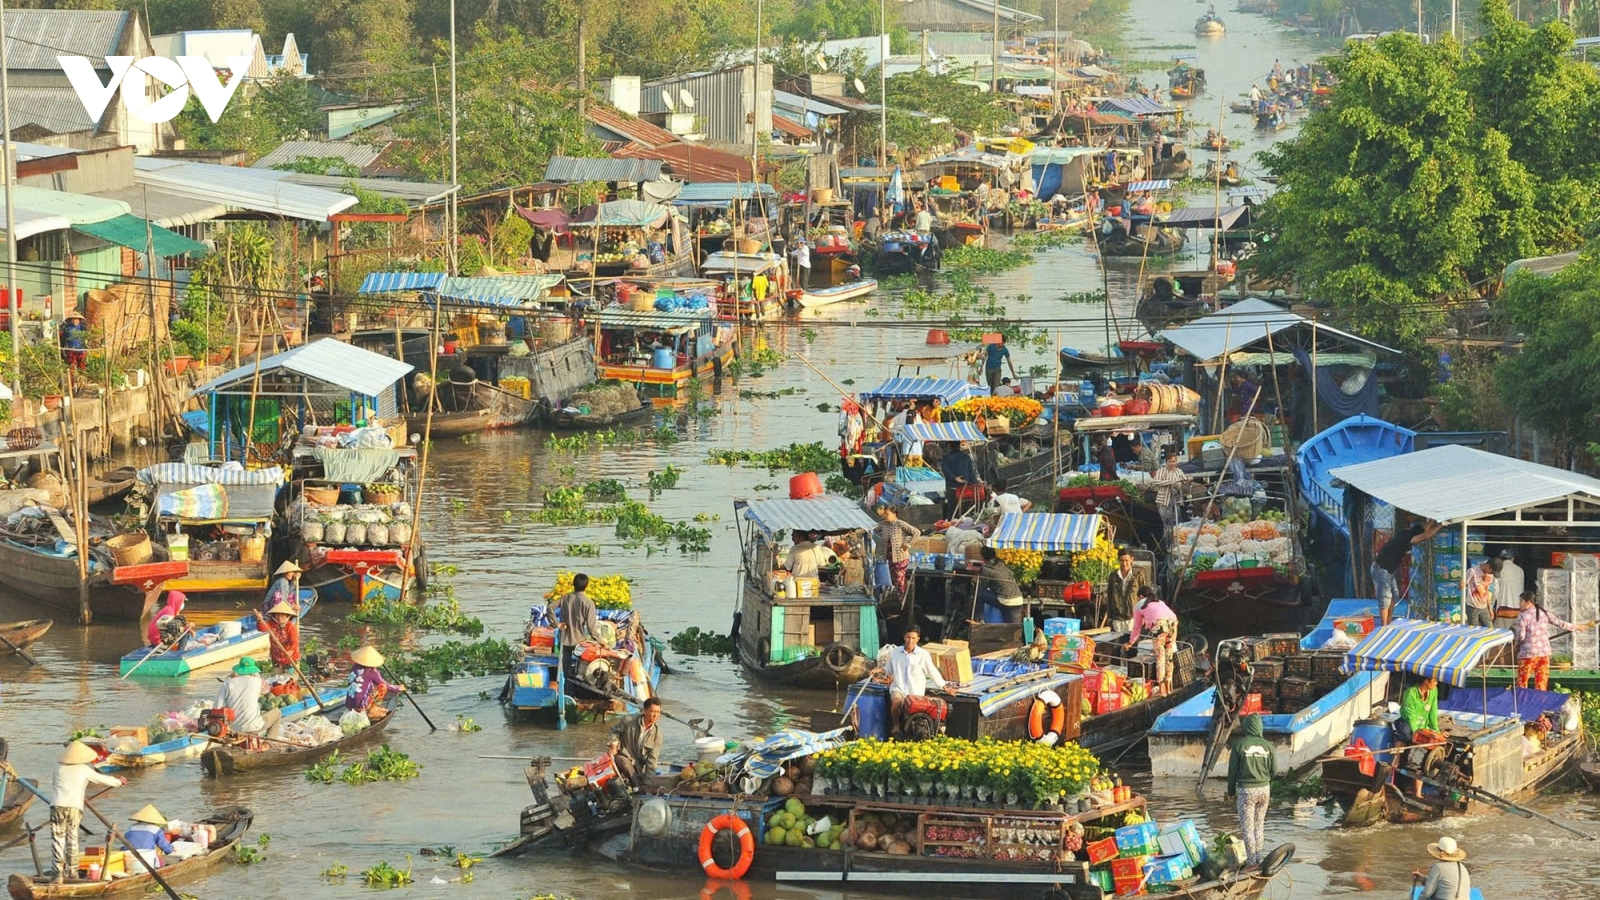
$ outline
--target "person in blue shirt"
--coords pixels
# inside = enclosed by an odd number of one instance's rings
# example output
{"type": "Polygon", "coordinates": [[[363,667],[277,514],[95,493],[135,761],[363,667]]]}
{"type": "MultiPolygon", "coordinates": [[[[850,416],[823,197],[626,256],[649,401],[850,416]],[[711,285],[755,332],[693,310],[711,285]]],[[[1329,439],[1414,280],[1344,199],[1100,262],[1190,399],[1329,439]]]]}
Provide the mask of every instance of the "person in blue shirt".
{"type": "Polygon", "coordinates": [[[171,854],[173,846],[166,836],[167,819],[151,804],[147,804],[131,817],[133,822],[137,823],[126,830],[124,835],[128,844],[153,868],[158,868],[163,864],[161,853],[171,854]]]}
{"type": "Polygon", "coordinates": [[[1013,378],[1018,377],[1003,332],[998,342],[985,345],[985,369],[986,381],[992,396],[996,394],[1001,384],[1002,372],[1002,363],[1009,367],[1013,378]]]}
{"type": "Polygon", "coordinates": [[[941,461],[941,471],[945,480],[945,491],[944,514],[947,519],[952,514],[964,490],[968,490],[971,499],[981,499],[971,494],[970,490],[977,484],[978,478],[974,462],[968,450],[969,443],[964,441],[959,444],[957,449],[950,451],[944,455],[941,461]]]}

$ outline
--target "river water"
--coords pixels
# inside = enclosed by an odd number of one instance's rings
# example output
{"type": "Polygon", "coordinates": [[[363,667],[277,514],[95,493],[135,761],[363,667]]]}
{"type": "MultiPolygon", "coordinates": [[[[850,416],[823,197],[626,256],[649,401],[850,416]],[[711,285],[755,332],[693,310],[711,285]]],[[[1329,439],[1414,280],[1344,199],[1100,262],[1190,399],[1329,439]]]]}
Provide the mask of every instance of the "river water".
{"type": "MultiPolygon", "coordinates": [[[[430,462],[424,524],[432,560],[460,566],[453,582],[463,606],[496,636],[511,637],[561,568],[628,573],[649,627],[661,637],[688,627],[725,630],[732,614],[738,551],[731,513],[732,499],[776,493],[787,474],[709,465],[709,448],[770,448],[796,441],[833,441],[835,414],[815,408],[838,399],[823,377],[792,359],[764,376],[725,386],[714,416],[676,419],[681,441],[567,453],[547,450],[542,433],[506,433],[438,444],[430,462]],[[522,523],[551,483],[607,477],[622,479],[642,498],[645,474],[672,464],[684,469],[682,481],[649,505],[671,520],[713,515],[711,551],[699,557],[622,548],[608,527],[562,528],[522,523]],[[580,541],[600,544],[601,559],[568,559],[564,548],[580,541]],[[797,393],[769,399],[740,399],[739,391],[774,392],[790,388],[797,393]]],[[[477,853],[516,836],[518,814],[530,797],[517,762],[478,759],[480,755],[590,756],[605,741],[605,725],[575,725],[565,731],[507,720],[492,699],[502,680],[490,677],[437,685],[419,700],[439,725],[471,717],[483,731],[430,733],[413,712],[401,712],[387,739],[423,766],[419,780],[358,786],[311,784],[294,770],[209,780],[192,761],[140,772],[99,805],[120,818],[151,800],[169,817],[194,818],[218,806],[242,804],[256,811],[254,833],[273,836],[263,864],[225,866],[187,892],[209,899],[356,895],[367,892],[355,874],[382,861],[404,869],[410,855],[416,882],[403,896],[525,898],[548,891],[581,900],[625,895],[673,900],[697,897],[703,884],[583,858],[531,858],[480,863],[463,884],[460,870],[419,854],[422,847],[452,846],[477,853]],[[319,874],[338,864],[353,873],[342,879],[319,874]]],[[[217,689],[212,675],[166,684],[116,681],[116,661],[138,639],[125,627],[74,628],[62,623],[34,650],[42,665],[33,670],[11,657],[0,658],[0,732],[11,741],[13,762],[27,775],[48,779],[58,745],[72,727],[139,723],[217,689]]],[[[1370,891],[1399,898],[1440,829],[1382,827],[1359,833],[1334,832],[1326,808],[1279,805],[1268,820],[1269,839],[1295,841],[1299,852],[1271,897],[1323,897],[1370,891]]],[[[1588,845],[1540,822],[1497,816],[1445,825],[1470,852],[1473,877],[1489,897],[1580,898],[1600,893],[1600,856],[1588,845]]],[[[893,355],[921,345],[923,327],[895,317],[896,303],[881,303],[885,313],[870,317],[859,305],[744,336],[864,387],[893,373],[893,355]]],[[[809,710],[838,707],[835,692],[778,692],[749,680],[727,659],[672,656],[675,672],[661,686],[670,713],[714,718],[718,735],[746,735],[804,723],[809,710]]],[[[1104,310],[1058,302],[1065,293],[1099,290],[1102,275],[1093,252],[1076,245],[1049,251],[1030,267],[984,280],[1017,316],[1048,322],[1050,348],[1017,348],[1018,369],[1050,364],[1055,344],[1096,348],[1107,340],[1104,310]]],[[[1264,18],[1225,12],[1230,32],[1195,49],[1211,83],[1203,105],[1246,91],[1273,63],[1314,58],[1319,47],[1289,36],[1264,18]]],[[[1188,25],[1205,7],[1162,0],[1134,0],[1128,42],[1132,58],[1162,58],[1170,45],[1194,46],[1188,25]]],[[[1237,827],[1216,786],[1200,801],[1188,785],[1158,785],[1150,793],[1158,818],[1196,817],[1206,832],[1237,827]]],[[[1550,814],[1600,827],[1600,809],[1592,796],[1541,797],[1534,805],[1550,814]]],[[[1130,322],[1137,269],[1117,268],[1109,278],[1119,321],[1130,322]]],[[[312,614],[305,631],[330,645],[350,629],[325,607],[312,614]]],[[[1265,145],[1243,116],[1228,114],[1225,130],[1252,151],[1265,145]]],[[[665,721],[669,755],[691,755],[689,730],[665,721]]],[[[836,897],[840,894],[756,885],[754,897],[836,897]]],[[[0,853],[0,871],[31,871],[25,847],[0,853]]],[[[47,614],[0,593],[0,618],[47,614]]],[[[37,806],[27,818],[37,824],[47,815],[37,806]]]]}

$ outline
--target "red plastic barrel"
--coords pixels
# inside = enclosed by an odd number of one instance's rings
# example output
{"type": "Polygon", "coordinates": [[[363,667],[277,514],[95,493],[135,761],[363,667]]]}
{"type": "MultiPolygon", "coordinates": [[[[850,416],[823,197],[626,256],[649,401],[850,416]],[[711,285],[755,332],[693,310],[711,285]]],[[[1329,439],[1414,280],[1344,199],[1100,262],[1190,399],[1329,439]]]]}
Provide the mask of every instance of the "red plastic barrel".
{"type": "Polygon", "coordinates": [[[815,472],[808,472],[792,476],[789,483],[790,493],[790,498],[797,500],[822,495],[824,490],[821,480],[815,472]]]}

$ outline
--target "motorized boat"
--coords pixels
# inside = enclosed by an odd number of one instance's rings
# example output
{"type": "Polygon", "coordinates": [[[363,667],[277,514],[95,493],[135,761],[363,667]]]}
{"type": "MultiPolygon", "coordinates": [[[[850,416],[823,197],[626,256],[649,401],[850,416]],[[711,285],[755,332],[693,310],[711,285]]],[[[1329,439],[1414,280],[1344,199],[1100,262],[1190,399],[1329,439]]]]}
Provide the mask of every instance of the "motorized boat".
{"type": "Polygon", "coordinates": [[[830,287],[796,291],[791,294],[792,302],[804,309],[814,309],[861,298],[875,291],[878,286],[878,280],[871,278],[863,278],[830,287]]]}

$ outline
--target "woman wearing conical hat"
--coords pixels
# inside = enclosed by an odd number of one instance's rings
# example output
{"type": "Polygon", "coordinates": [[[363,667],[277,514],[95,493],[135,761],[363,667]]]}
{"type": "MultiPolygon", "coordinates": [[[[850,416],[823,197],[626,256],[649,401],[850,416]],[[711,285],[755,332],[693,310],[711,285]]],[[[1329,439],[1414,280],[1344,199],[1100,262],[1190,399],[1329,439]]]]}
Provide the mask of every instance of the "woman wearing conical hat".
{"type": "Polygon", "coordinates": [[[359,648],[351,654],[352,668],[350,675],[350,687],[345,706],[350,710],[365,713],[370,720],[382,719],[389,711],[382,703],[390,690],[405,691],[404,685],[388,683],[383,677],[379,668],[384,664],[384,656],[369,644],[359,648]]]}
{"type": "Polygon", "coordinates": [[[55,773],[50,818],[55,873],[58,881],[70,875],[76,875],[76,867],[79,854],[79,831],[87,784],[92,783],[113,787],[127,784],[125,778],[103,775],[92,767],[99,757],[95,750],[80,741],[72,741],[58,757],[58,767],[55,773]]]}
{"type": "Polygon", "coordinates": [[[271,608],[280,602],[287,602],[293,605],[296,615],[299,611],[299,581],[303,570],[294,560],[286,560],[274,571],[275,577],[266,594],[261,609],[269,615],[271,608]]]}
{"type": "Polygon", "coordinates": [[[301,647],[297,621],[299,611],[298,604],[289,600],[281,599],[274,602],[265,612],[257,613],[259,629],[269,635],[270,658],[273,665],[283,669],[291,668],[301,659],[301,647]]]}
{"type": "Polygon", "coordinates": [[[147,804],[131,816],[132,821],[136,823],[125,830],[127,845],[133,848],[151,868],[159,868],[164,862],[163,854],[173,853],[173,847],[166,835],[167,819],[151,804],[147,804]]]}

